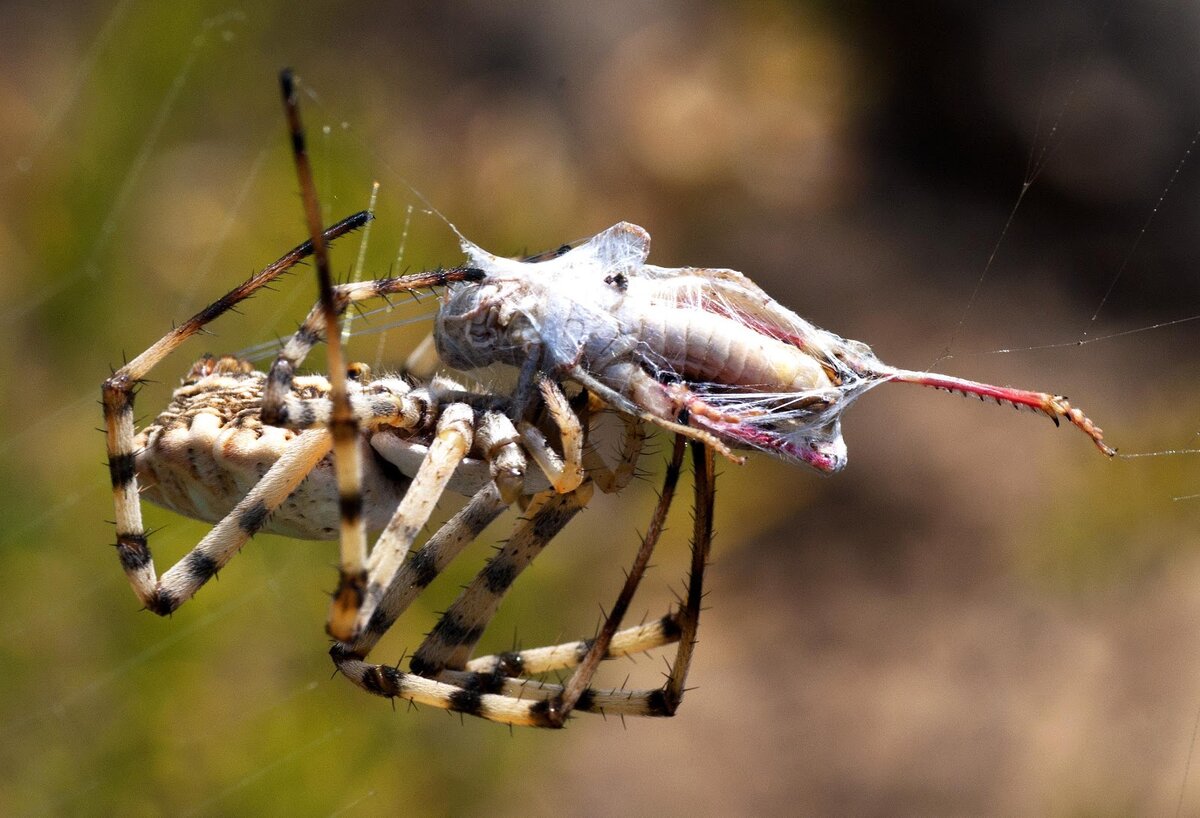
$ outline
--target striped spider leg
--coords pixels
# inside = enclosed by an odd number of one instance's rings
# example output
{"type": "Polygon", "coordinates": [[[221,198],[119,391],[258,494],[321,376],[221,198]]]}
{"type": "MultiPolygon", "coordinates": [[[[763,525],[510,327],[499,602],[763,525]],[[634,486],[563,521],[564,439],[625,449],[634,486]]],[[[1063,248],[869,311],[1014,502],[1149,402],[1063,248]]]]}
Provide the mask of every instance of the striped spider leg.
{"type": "MultiPolygon", "coordinates": [[[[336,532],[336,516],[328,513],[332,481],[327,456],[331,447],[329,381],[321,376],[300,377],[283,401],[294,422],[286,427],[263,424],[259,408],[267,377],[236,357],[205,357],[192,366],[167,409],[140,433],[134,429],[133,412],[136,388],[162,358],[213,320],[307,255],[310,245],[306,242],[164,337],[105,381],[102,390],[110,474],[114,496],[118,556],[134,590],[146,608],[164,616],[173,612],[229,561],[252,535],[261,530],[312,539],[326,539],[336,532]],[[217,524],[182,560],[158,577],[142,521],[140,502],[143,492],[147,499],[183,514],[217,524]]],[[[416,389],[400,378],[370,380],[361,368],[349,391],[350,410],[369,436],[356,441],[356,447],[369,449],[370,436],[405,434],[400,445],[419,446],[442,419],[439,409],[440,382],[416,389]]],[[[373,456],[365,473],[373,528],[381,527],[409,483],[403,469],[373,456]]],[[[491,411],[479,422],[486,436],[503,437],[503,416],[491,411]]],[[[325,231],[325,237],[336,237],[365,222],[366,214],[358,214],[325,231]]],[[[508,464],[513,455],[502,447],[495,459],[508,464]]],[[[523,474],[523,458],[516,465],[517,474],[523,474]]]]}
{"type": "Polygon", "coordinates": [[[484,689],[497,688],[510,694],[544,696],[546,709],[538,713],[558,725],[573,708],[605,714],[649,716],[673,716],[682,699],[696,640],[703,593],[703,578],[711,550],[713,510],[715,495],[714,449],[692,441],[695,505],[692,562],[684,598],[678,611],[653,624],[617,631],[645,571],[662,528],[680,471],[686,436],[676,434],[674,450],[657,507],[624,586],[597,636],[589,641],[475,659],[467,664],[468,675],[446,670],[441,676],[484,689]],[[600,661],[655,646],[677,640],[679,646],[664,685],[660,688],[645,690],[600,691],[587,686],[600,661]],[[513,668],[523,668],[526,674],[570,667],[578,663],[578,669],[564,686],[511,678],[513,668]]]}
{"type": "MultiPolygon", "coordinates": [[[[118,556],[137,596],[149,610],[166,615],[183,602],[179,592],[186,587],[192,592],[233,555],[224,548],[213,548],[209,537],[159,580],[157,576],[141,514],[138,471],[146,459],[145,436],[135,433],[134,404],[137,389],[157,364],[209,323],[249,297],[312,253],[312,243],[306,241],[177,327],[117,371],[101,385],[109,468],[114,498],[118,556]],[[209,555],[215,552],[223,556],[215,560],[209,555]]],[[[320,458],[320,436],[314,436],[287,456],[288,466],[303,473],[320,458]]],[[[361,211],[324,231],[320,238],[329,242],[366,223],[371,216],[361,211]]],[[[263,523],[251,515],[240,528],[235,519],[230,529],[209,536],[220,540],[239,539],[239,529],[247,538],[263,523]]],[[[277,504],[287,493],[283,484],[271,483],[252,503],[277,504]]],[[[215,371],[206,371],[202,361],[188,375],[192,385],[215,371]]]]}
{"type": "Polygon", "coordinates": [[[693,560],[686,595],[679,610],[653,622],[618,630],[661,534],[680,471],[686,439],[678,435],[660,499],[624,586],[598,634],[593,639],[469,659],[469,655],[515,578],[587,500],[589,483],[567,495],[538,494],[508,542],[466,588],[413,656],[410,674],[388,665],[369,664],[361,659],[404,606],[453,555],[442,552],[448,543],[471,539],[478,532],[479,510],[491,502],[482,492],[410,561],[391,595],[398,598],[386,608],[388,616],[352,645],[340,644],[331,652],[341,672],[368,692],[387,697],[397,697],[510,724],[561,728],[573,710],[621,716],[672,716],[681,702],[698,626],[704,574],[712,540],[713,450],[694,444],[696,506],[693,560]],[[673,643],[679,643],[668,677],[662,688],[639,690],[599,690],[589,686],[599,662],[673,643]],[[576,667],[566,686],[538,681],[527,677],[576,667]]]}
{"type": "MultiPolygon", "coordinates": [[[[369,413],[357,410],[341,373],[339,318],[350,304],[416,288],[477,279],[479,271],[468,269],[334,286],[319,229],[317,195],[308,161],[292,75],[284,71],[281,81],[299,180],[313,242],[321,300],[279,354],[266,378],[260,411],[263,423],[328,431],[336,462],[341,553],[340,578],[326,627],[337,641],[330,653],[343,674],[369,692],[424,703],[511,724],[561,727],[574,708],[641,715],[671,715],[681,697],[699,612],[699,591],[711,533],[711,454],[696,478],[698,505],[696,547],[701,568],[693,570],[693,592],[679,614],[665,617],[655,626],[617,630],[660,534],[683,457],[683,439],[679,439],[660,504],[628,581],[598,637],[581,650],[578,643],[507,655],[487,672],[466,668],[470,655],[508,588],[526,566],[588,502],[595,486],[607,491],[620,490],[632,475],[643,437],[640,422],[628,416],[622,462],[612,471],[589,460],[594,476],[584,474],[584,440],[589,422],[586,392],[576,412],[558,383],[541,374],[535,377],[537,399],[512,410],[517,427],[492,411],[496,431],[475,422],[475,411],[490,398],[443,391],[436,433],[395,511],[370,551],[366,544],[359,428],[369,413]],[[410,673],[364,662],[367,654],[413,599],[463,547],[525,491],[523,452],[534,458],[552,487],[532,497],[509,540],[444,615],[413,657],[410,673]],[[593,691],[588,685],[600,661],[683,639],[672,675],[662,691],[593,691]],[[415,538],[476,440],[477,424],[484,454],[492,460],[493,478],[410,559],[415,538]],[[291,400],[298,366],[324,335],[331,374],[327,414],[291,400]],[[580,666],[565,690],[508,677],[576,664],[580,666]],[[555,451],[536,421],[537,409],[544,413],[549,431],[560,439],[561,451],[555,451]],[[500,466],[502,450],[512,455],[512,467],[500,466]]],[[[376,435],[371,445],[385,452],[389,437],[376,435]]]]}

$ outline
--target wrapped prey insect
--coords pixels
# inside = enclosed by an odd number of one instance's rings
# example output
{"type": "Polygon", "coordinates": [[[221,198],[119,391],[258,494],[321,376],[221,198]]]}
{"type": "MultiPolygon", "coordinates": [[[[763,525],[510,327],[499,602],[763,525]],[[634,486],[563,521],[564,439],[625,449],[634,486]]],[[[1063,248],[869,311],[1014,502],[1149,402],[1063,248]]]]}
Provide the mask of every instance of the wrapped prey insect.
{"type": "Polygon", "coordinates": [[[955,377],[896,368],[881,362],[867,345],[818,328],[774,300],[742,273],[727,269],[667,268],[647,264],[650,236],[643,228],[623,221],[559,255],[533,263],[494,256],[459,235],[470,265],[483,272],[480,280],[452,284],[445,293],[435,330],[438,353],[448,365],[467,370],[499,363],[522,367],[515,400],[531,393],[538,372],[576,382],[615,409],[708,444],[736,461],[735,449],[757,449],[832,474],[846,465],[846,448],[840,426],[842,413],[867,390],[887,382],[914,383],[1028,408],[1082,429],[1105,455],[1114,456],[1100,428],[1063,396],[975,382],[955,377]]]}

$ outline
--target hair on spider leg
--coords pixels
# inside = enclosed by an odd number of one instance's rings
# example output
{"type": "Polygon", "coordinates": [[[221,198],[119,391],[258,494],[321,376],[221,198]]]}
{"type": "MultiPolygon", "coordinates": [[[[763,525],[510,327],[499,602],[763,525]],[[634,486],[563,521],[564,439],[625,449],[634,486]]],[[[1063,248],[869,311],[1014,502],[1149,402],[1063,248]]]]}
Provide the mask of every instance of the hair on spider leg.
{"type": "Polygon", "coordinates": [[[144,533],[144,536],[148,538],[166,530],[170,525],[170,523],[164,523],[159,526],[147,529],[144,533]]]}
{"type": "MultiPolygon", "coordinates": [[[[673,671],[673,667],[671,661],[665,656],[660,657],[666,668],[666,672],[662,675],[669,680],[673,671]]],[[[696,640],[692,640],[692,645],[696,645],[696,640]]]]}
{"type": "MultiPolygon", "coordinates": [[[[668,586],[672,596],[681,608],[685,605],[684,598],[674,587],[668,586]]],[[[684,590],[686,592],[687,587],[685,583],[684,590]]],[[[690,581],[690,572],[688,578],[690,581]]]]}

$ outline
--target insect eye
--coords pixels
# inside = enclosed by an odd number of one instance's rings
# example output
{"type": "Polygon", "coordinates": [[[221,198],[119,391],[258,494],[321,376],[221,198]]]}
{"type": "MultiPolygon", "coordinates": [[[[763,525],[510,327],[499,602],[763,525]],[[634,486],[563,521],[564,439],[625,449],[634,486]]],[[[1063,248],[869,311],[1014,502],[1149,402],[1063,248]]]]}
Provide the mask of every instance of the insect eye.
{"type": "Polygon", "coordinates": [[[628,280],[624,273],[617,273],[607,276],[604,280],[604,282],[613,286],[618,290],[625,291],[628,286],[628,280]]]}

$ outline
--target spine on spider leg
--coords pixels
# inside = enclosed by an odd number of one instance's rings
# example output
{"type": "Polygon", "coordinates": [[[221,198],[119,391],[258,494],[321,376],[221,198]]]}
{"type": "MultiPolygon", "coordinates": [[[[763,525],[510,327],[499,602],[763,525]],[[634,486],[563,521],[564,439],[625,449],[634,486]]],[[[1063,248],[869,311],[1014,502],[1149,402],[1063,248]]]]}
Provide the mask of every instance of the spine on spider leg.
{"type": "Polygon", "coordinates": [[[292,71],[285,69],[280,76],[281,88],[295,163],[316,263],[321,308],[324,318],[332,412],[330,427],[333,443],[341,523],[341,557],[339,585],[335,593],[328,624],[329,634],[340,641],[350,638],[366,585],[366,526],[362,515],[361,470],[357,423],[348,398],[346,365],[343,356],[327,248],[322,232],[318,199],[307,151],[292,71]]]}
{"type": "Polygon", "coordinates": [[[685,685],[696,642],[703,596],[703,577],[710,557],[713,532],[713,515],[715,503],[715,459],[712,449],[692,442],[695,501],[691,567],[688,580],[687,595],[681,615],[679,647],[667,682],[660,692],[649,704],[657,715],[672,716],[681,702],[686,689],[685,685]]]}
{"type": "Polygon", "coordinates": [[[682,435],[676,435],[672,457],[668,466],[659,500],[632,566],[626,576],[626,580],[600,631],[590,645],[587,653],[564,690],[556,708],[547,713],[549,717],[560,724],[573,709],[582,702],[586,703],[585,697],[590,689],[590,683],[601,661],[610,657],[609,649],[644,574],[664,527],[681,471],[686,440],[682,435]]]}

